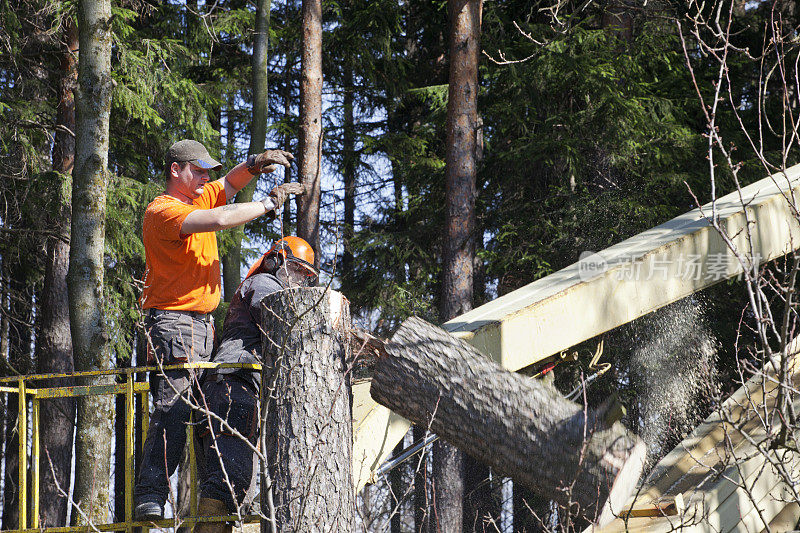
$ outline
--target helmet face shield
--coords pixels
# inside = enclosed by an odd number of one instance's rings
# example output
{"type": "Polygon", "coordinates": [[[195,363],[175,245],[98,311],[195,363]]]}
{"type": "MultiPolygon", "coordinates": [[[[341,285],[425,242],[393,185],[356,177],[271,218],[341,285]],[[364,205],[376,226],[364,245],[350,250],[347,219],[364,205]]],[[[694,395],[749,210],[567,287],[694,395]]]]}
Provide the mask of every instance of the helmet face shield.
{"type": "Polygon", "coordinates": [[[295,283],[301,286],[308,287],[312,287],[318,285],[318,273],[314,267],[306,262],[298,259],[288,258],[285,263],[285,268],[290,279],[295,283]]]}
{"type": "Polygon", "coordinates": [[[304,240],[298,237],[289,236],[276,241],[268,251],[252,265],[246,277],[250,276],[258,272],[271,273],[276,275],[291,286],[297,286],[312,287],[317,285],[319,280],[319,272],[314,266],[314,252],[310,245],[304,240]]]}

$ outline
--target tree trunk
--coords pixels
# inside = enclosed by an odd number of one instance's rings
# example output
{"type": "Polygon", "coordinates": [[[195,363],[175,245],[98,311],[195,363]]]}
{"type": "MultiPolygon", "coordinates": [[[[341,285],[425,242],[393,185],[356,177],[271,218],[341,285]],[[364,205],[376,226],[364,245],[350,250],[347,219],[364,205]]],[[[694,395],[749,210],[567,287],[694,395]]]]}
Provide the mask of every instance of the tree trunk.
{"type": "Polygon", "coordinates": [[[306,188],[306,194],[298,198],[297,234],[311,245],[315,252],[315,266],[319,266],[321,254],[320,243],[320,220],[321,173],[322,109],[322,15],[321,0],[302,0],[303,45],[302,50],[300,93],[299,180],[306,188]]]}
{"type": "MultiPolygon", "coordinates": [[[[289,124],[292,114],[292,69],[294,65],[294,54],[286,54],[286,69],[283,74],[283,119],[289,124]]],[[[283,212],[281,220],[281,236],[286,235],[292,235],[292,202],[287,201],[283,206],[283,212]]],[[[292,152],[292,139],[288,132],[284,132],[281,147],[288,152],[292,152]]],[[[292,169],[288,168],[283,171],[283,183],[289,183],[292,179],[292,169]]]]}
{"type": "Polygon", "coordinates": [[[492,479],[490,468],[483,463],[464,453],[463,458],[464,478],[463,519],[464,531],[487,531],[492,529],[491,523],[500,524],[500,505],[501,497],[498,493],[499,487],[496,476],[492,479]]]}
{"type": "MultiPolygon", "coordinates": [[[[240,282],[241,258],[240,247],[235,249],[232,245],[230,250],[226,247],[220,250],[222,267],[223,298],[226,302],[230,302],[240,282]]],[[[236,144],[237,110],[236,100],[238,94],[234,89],[226,93],[227,105],[225,110],[226,124],[225,153],[225,164],[234,165],[238,157],[236,144]]],[[[244,231],[242,226],[225,229],[222,233],[233,242],[241,242],[244,231]]],[[[228,240],[223,237],[223,241],[228,240]]]]}
{"type": "MultiPolygon", "coordinates": [[[[252,58],[252,93],[253,97],[250,135],[249,154],[257,154],[263,152],[265,148],[268,113],[268,45],[270,18],[271,0],[257,0],[256,15],[256,22],[252,58]]],[[[226,300],[230,302],[241,281],[240,271],[242,263],[242,241],[244,234],[244,227],[239,227],[233,233],[234,240],[226,254],[223,271],[224,279],[224,292],[226,300]]],[[[238,192],[235,199],[236,203],[252,202],[258,179],[254,178],[251,182],[238,192]]]]}
{"type": "MultiPolygon", "coordinates": [[[[445,188],[446,217],[443,244],[443,277],[440,316],[445,321],[472,309],[475,215],[475,153],[477,117],[477,71],[479,52],[482,0],[450,0],[448,4],[451,23],[449,80],[447,126],[447,142],[445,188]]],[[[439,530],[445,532],[461,532],[463,528],[464,460],[460,452],[447,442],[439,440],[433,446],[433,478],[435,507],[434,516],[439,530]]]]}
{"type": "Polygon", "coordinates": [[[586,414],[581,406],[565,399],[555,388],[519,374],[509,372],[480,354],[475,348],[415,316],[405,322],[385,347],[387,355],[378,359],[370,392],[376,401],[418,424],[431,424],[431,429],[466,453],[562,505],[569,506],[572,512],[589,520],[602,522],[612,517],[607,505],[618,511],[637,481],[643,464],[645,449],[643,442],[619,423],[607,425],[602,412],[586,414]]]}
{"type": "Polygon", "coordinates": [[[2,520],[3,530],[19,529],[19,502],[18,481],[19,457],[18,450],[19,442],[18,435],[16,431],[19,411],[16,394],[6,394],[7,405],[6,416],[5,440],[6,446],[4,482],[4,500],[2,520]]]}
{"type": "Polygon", "coordinates": [[[439,532],[450,532],[455,533],[463,531],[463,507],[464,483],[463,458],[462,453],[454,446],[445,440],[437,440],[433,446],[432,484],[433,496],[433,530],[439,532]]]}
{"type": "MultiPolygon", "coordinates": [[[[519,483],[513,481],[512,493],[513,533],[536,533],[549,530],[551,518],[551,499],[542,496],[519,483]]],[[[550,372],[539,378],[540,382],[552,386],[554,382],[554,372],[550,372]]]]}
{"type": "Polygon", "coordinates": [[[513,533],[536,533],[548,530],[550,515],[550,499],[541,496],[520,484],[515,482],[513,486],[512,506],[513,512],[513,533]]]}
{"type": "MultiPolygon", "coordinates": [[[[292,82],[293,78],[292,73],[295,59],[294,52],[294,47],[291,52],[287,52],[284,74],[284,87],[283,96],[284,120],[288,126],[291,120],[292,90],[292,82]]],[[[281,235],[292,235],[291,226],[291,208],[292,202],[287,201],[283,206],[281,235]]],[[[292,153],[292,139],[288,132],[288,127],[285,127],[282,139],[282,149],[292,153]]],[[[292,178],[291,168],[284,169],[284,183],[290,183],[292,178]]],[[[287,7],[287,13],[289,8],[287,7]]]]}
{"type": "Polygon", "coordinates": [[[480,34],[481,0],[450,0],[451,19],[453,24],[450,48],[450,78],[448,100],[446,169],[445,184],[446,219],[444,240],[443,289],[440,313],[443,322],[472,309],[475,214],[475,180],[476,170],[475,157],[477,114],[477,71],[480,34]]]}
{"type": "Polygon", "coordinates": [[[342,155],[343,159],[344,194],[344,224],[343,233],[344,241],[341,277],[352,277],[353,261],[352,240],[354,235],[355,215],[356,168],[355,135],[354,101],[353,92],[353,73],[350,67],[346,65],[344,76],[345,83],[343,105],[344,114],[342,155]]]}
{"type": "MultiPolygon", "coordinates": [[[[32,368],[32,355],[31,350],[33,310],[32,285],[28,280],[28,270],[32,267],[24,257],[20,257],[11,265],[5,265],[6,269],[4,276],[9,289],[11,306],[7,311],[10,316],[8,339],[8,362],[13,374],[29,374],[32,368]]],[[[20,436],[18,432],[18,394],[8,395],[8,416],[6,422],[6,458],[3,517],[3,529],[17,529],[19,525],[19,457],[18,450],[20,436]]],[[[21,468],[28,468],[25,463],[21,468]]],[[[15,381],[11,386],[17,386],[15,381]]]]}
{"type": "MultiPolygon", "coordinates": [[[[407,465],[402,463],[389,472],[388,477],[389,485],[391,492],[391,500],[390,510],[394,512],[390,520],[390,533],[401,533],[402,529],[403,503],[403,497],[405,490],[403,479],[403,473],[407,465]]],[[[404,443],[405,439],[402,439],[393,450],[392,456],[398,456],[404,449],[404,443]]]]}
{"type": "MultiPolygon", "coordinates": [[[[427,533],[430,529],[430,507],[428,497],[428,478],[427,469],[429,457],[427,452],[422,450],[420,459],[411,463],[415,466],[414,481],[414,525],[416,533],[427,533]]],[[[426,425],[420,425],[418,424],[413,426],[412,431],[414,443],[423,441],[427,435],[426,425]]]]}
{"type": "MultiPolygon", "coordinates": [[[[111,11],[110,0],[80,0],[78,4],[80,53],[79,58],[75,165],[73,175],[71,238],[68,281],[70,308],[70,320],[75,366],[80,371],[109,368],[103,294],[104,274],[104,243],[110,108],[112,93],[110,66],[111,42],[110,23],[111,11]]],[[[102,523],[108,518],[109,502],[110,455],[112,448],[113,426],[111,418],[114,400],[109,396],[79,398],[77,409],[77,419],[74,500],[86,516],[73,511],[73,523],[82,525],[87,522],[102,523]]],[[[109,384],[110,380],[106,378],[87,379],[85,383],[109,384]]]]}
{"type": "MultiPolygon", "coordinates": [[[[68,373],[74,370],[69,318],[69,305],[67,282],[70,249],[68,244],[71,214],[70,198],[71,178],[75,155],[75,138],[64,130],[75,131],[75,105],[73,91],[77,84],[78,30],[71,17],[65,16],[56,122],[60,127],[56,129],[52,158],[53,170],[59,174],[56,179],[55,198],[58,208],[58,216],[51,221],[51,227],[64,238],[49,238],[46,243],[47,259],[40,309],[41,313],[36,361],[38,373],[68,373]]],[[[41,473],[40,492],[40,522],[43,527],[67,526],[67,499],[59,489],[69,492],[75,413],[75,400],[71,398],[54,399],[41,402],[40,410],[40,440],[41,450],[39,469],[41,473]]],[[[65,386],[65,380],[53,380],[38,384],[44,387],[65,386]]]]}
{"type": "Polygon", "coordinates": [[[285,290],[268,296],[262,302],[262,323],[264,334],[264,365],[262,390],[270,391],[265,430],[267,457],[270,462],[270,474],[273,481],[275,505],[278,531],[353,531],[355,526],[355,505],[352,474],[352,439],[351,394],[346,335],[350,325],[349,307],[339,293],[314,288],[285,290]]]}

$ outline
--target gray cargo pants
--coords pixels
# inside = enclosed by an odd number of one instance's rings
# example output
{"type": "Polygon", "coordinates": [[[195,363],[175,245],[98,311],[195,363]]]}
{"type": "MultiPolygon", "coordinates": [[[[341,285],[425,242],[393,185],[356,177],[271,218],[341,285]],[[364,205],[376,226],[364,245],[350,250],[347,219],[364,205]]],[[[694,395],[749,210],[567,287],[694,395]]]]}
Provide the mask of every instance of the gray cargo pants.
{"type": "MultiPolygon", "coordinates": [[[[154,407],[143,449],[142,462],[134,491],[136,505],[145,502],[154,502],[163,507],[169,493],[169,479],[179,464],[186,441],[186,425],[190,422],[191,409],[189,401],[201,404],[196,397],[201,377],[201,371],[180,369],[150,372],[150,388],[154,407]]],[[[149,365],[169,365],[187,362],[209,361],[213,347],[214,337],[213,321],[210,315],[198,315],[185,312],[148,310],[145,319],[145,324],[150,340],[151,353],[154,359],[149,365]]]]}

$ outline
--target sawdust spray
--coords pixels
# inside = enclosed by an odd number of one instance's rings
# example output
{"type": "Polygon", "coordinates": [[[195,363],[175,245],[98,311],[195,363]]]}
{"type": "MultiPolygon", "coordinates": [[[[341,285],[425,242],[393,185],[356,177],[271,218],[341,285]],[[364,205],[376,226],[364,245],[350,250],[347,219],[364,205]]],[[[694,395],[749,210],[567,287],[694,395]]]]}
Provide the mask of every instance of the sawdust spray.
{"type": "Polygon", "coordinates": [[[632,382],[638,393],[640,435],[648,446],[648,462],[652,465],[684,438],[707,413],[709,403],[715,395],[717,383],[715,365],[717,358],[718,342],[704,320],[706,310],[701,300],[694,296],[675,303],[660,310],[637,322],[633,332],[635,346],[631,354],[630,367],[632,382]]]}

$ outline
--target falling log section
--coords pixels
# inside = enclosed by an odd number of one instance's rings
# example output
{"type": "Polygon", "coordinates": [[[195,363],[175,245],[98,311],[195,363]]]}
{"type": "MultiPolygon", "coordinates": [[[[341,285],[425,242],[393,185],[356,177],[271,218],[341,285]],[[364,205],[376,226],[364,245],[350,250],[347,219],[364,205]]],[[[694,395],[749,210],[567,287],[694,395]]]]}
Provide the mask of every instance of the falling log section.
{"type": "Polygon", "coordinates": [[[618,422],[607,426],[601,413],[587,413],[581,406],[564,398],[554,387],[510,371],[489,360],[470,345],[417,317],[406,320],[385,347],[385,354],[377,362],[370,391],[376,401],[418,424],[422,424],[467,453],[527,486],[549,497],[589,520],[602,524],[618,513],[639,478],[645,454],[644,443],[618,422]]]}

